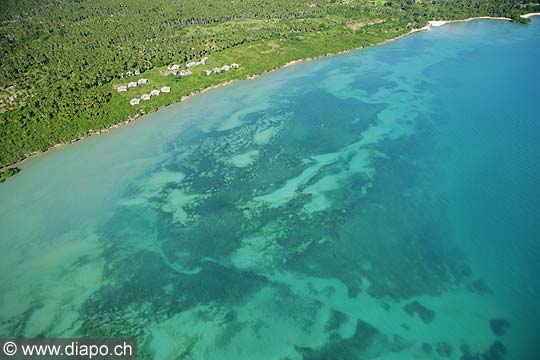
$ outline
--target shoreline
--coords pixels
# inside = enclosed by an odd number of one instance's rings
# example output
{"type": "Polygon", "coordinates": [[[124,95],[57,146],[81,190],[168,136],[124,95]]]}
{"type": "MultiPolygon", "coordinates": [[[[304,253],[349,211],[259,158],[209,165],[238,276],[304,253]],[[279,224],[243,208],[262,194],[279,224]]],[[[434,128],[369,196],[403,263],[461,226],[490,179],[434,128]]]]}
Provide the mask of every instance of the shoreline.
{"type": "MultiPolygon", "coordinates": [[[[443,20],[429,21],[429,26],[432,27],[439,27],[450,23],[467,22],[478,20],[500,20],[511,21],[511,18],[505,17],[498,17],[482,16],[480,17],[473,17],[464,19],[452,20],[443,20]]],[[[522,18],[526,15],[521,15],[522,18]]],[[[530,14],[525,14],[528,15],[530,14]]]]}
{"type": "Polygon", "coordinates": [[[528,19],[534,16],[540,16],[540,12],[536,12],[534,13],[530,13],[522,15],[520,15],[521,18],[525,18],[528,19]]]}
{"type": "MultiPolygon", "coordinates": [[[[249,75],[243,78],[226,81],[222,83],[204,88],[200,90],[192,92],[190,94],[181,96],[178,101],[174,101],[167,105],[158,107],[148,112],[143,111],[138,114],[128,117],[126,120],[102,129],[94,131],[89,131],[86,135],[80,136],[69,141],[58,143],[42,151],[35,151],[28,154],[24,154],[22,158],[10,164],[4,166],[0,166],[0,170],[7,169],[20,164],[29,159],[66,145],[74,144],[93,136],[97,136],[130,123],[145,115],[158,111],[163,108],[183,102],[195,96],[217,88],[227,86],[238,81],[255,79],[265,74],[271,73],[280,69],[304,62],[319,59],[325,57],[353,52],[369,47],[383,45],[406,37],[417,32],[425,31],[429,30],[433,27],[439,27],[450,23],[467,22],[478,20],[500,20],[511,21],[511,19],[506,17],[499,17],[481,16],[463,19],[453,20],[436,20],[428,21],[428,24],[423,27],[413,29],[406,33],[402,34],[390,39],[387,39],[381,42],[336,52],[323,54],[313,57],[303,58],[290,61],[284,64],[257,74],[249,75]]],[[[540,13],[527,13],[519,16],[528,19],[534,16],[540,16],[540,13]]]]}

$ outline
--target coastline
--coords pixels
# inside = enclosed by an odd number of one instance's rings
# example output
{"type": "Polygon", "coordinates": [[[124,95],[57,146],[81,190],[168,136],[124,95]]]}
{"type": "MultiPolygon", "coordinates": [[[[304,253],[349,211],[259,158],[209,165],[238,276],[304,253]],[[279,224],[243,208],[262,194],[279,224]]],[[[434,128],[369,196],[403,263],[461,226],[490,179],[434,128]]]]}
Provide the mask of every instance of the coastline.
{"type": "Polygon", "coordinates": [[[522,15],[520,15],[521,18],[525,18],[528,19],[534,16],[540,16],[540,12],[536,12],[534,13],[530,13],[522,15]]]}
{"type": "MultiPolygon", "coordinates": [[[[473,17],[465,19],[451,20],[445,20],[429,21],[429,25],[435,27],[437,27],[445,25],[450,23],[467,22],[468,22],[476,20],[500,20],[511,21],[511,19],[507,17],[496,17],[482,16],[480,17],[473,17]]],[[[521,15],[522,18],[525,15],[521,15]]],[[[530,14],[525,14],[528,15],[530,14]]]]}
{"type": "MultiPolygon", "coordinates": [[[[129,117],[123,121],[105,128],[99,130],[91,131],[84,135],[65,142],[55,144],[47,149],[40,151],[35,151],[28,154],[24,154],[22,158],[10,164],[4,166],[0,166],[0,170],[4,170],[19,165],[28,159],[48,152],[63,146],[76,143],[90,137],[100,135],[108,132],[121,126],[131,123],[144,115],[152,113],[171,105],[183,102],[196,95],[202,94],[211,90],[229,85],[238,81],[254,79],[266,74],[300,63],[317,59],[334,55],[344,54],[363,49],[367,47],[383,45],[406,37],[417,32],[430,30],[433,27],[439,27],[451,23],[464,22],[468,22],[476,20],[500,20],[511,21],[511,19],[506,17],[499,17],[482,16],[463,19],[453,20],[436,20],[428,21],[428,24],[420,28],[413,29],[408,32],[380,42],[341,51],[323,54],[318,56],[298,59],[290,61],[284,64],[262,72],[261,73],[249,75],[244,78],[231,80],[196,91],[192,92],[188,95],[181,96],[178,101],[174,101],[167,105],[158,107],[148,112],[141,111],[140,113],[129,117]]],[[[519,16],[528,19],[534,16],[540,16],[540,13],[527,13],[519,16]]]]}

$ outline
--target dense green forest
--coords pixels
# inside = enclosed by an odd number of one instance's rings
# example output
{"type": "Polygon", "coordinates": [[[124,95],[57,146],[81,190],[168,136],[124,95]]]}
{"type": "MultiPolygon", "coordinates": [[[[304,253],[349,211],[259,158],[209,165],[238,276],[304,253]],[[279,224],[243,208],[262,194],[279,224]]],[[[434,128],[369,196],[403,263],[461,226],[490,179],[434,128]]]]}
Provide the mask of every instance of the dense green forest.
{"type": "Polygon", "coordinates": [[[67,142],[178,100],[183,96],[210,86],[270,70],[293,60],[370,45],[401,35],[426,24],[428,20],[465,18],[475,16],[504,16],[523,22],[518,15],[540,10],[536,2],[513,0],[265,0],[2,0],[0,13],[0,166],[11,164],[36,151],[43,151],[58,143],[67,142]],[[209,57],[207,64],[194,67],[192,76],[164,76],[167,65],[196,61],[205,56],[209,57]],[[135,106],[129,104],[130,99],[161,86],[171,87],[171,91],[135,106]],[[240,64],[240,69],[206,76],[204,70],[236,62],[240,64]],[[148,78],[148,83],[124,92],[115,91],[116,87],[141,77],[148,78]],[[122,78],[122,74],[137,70],[143,73],[138,77],[122,78]]]}

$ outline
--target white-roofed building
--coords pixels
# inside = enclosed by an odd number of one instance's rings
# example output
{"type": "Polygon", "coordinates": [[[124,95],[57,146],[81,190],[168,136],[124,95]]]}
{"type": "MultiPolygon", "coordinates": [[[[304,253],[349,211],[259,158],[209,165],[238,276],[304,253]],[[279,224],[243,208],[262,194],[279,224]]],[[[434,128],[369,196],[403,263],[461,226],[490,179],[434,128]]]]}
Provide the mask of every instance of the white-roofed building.
{"type": "Polygon", "coordinates": [[[232,63],[230,67],[234,69],[235,69],[239,68],[239,64],[235,63],[232,63]]]}
{"type": "Polygon", "coordinates": [[[140,70],[135,70],[134,73],[134,75],[140,75],[140,70]]]}
{"type": "Polygon", "coordinates": [[[144,94],[141,96],[141,100],[146,100],[144,101],[149,100],[150,100],[151,96],[150,94],[144,94]]]}
{"type": "Polygon", "coordinates": [[[230,69],[231,68],[227,65],[223,65],[221,69],[224,71],[229,71],[230,69]]]}
{"type": "Polygon", "coordinates": [[[208,59],[208,57],[203,57],[199,62],[199,63],[204,65],[208,59]]]}
{"type": "Polygon", "coordinates": [[[133,106],[134,105],[138,105],[140,103],[140,99],[138,98],[134,98],[130,100],[130,104],[133,106]]]}
{"type": "Polygon", "coordinates": [[[161,92],[166,93],[168,93],[172,90],[170,89],[172,88],[165,86],[161,88],[161,92]]]}
{"type": "Polygon", "coordinates": [[[137,83],[140,84],[146,84],[148,80],[144,78],[142,78],[138,80],[137,83]]]}
{"type": "Polygon", "coordinates": [[[181,65],[176,64],[168,66],[168,70],[179,70],[180,66],[181,65]]]}
{"type": "Polygon", "coordinates": [[[221,68],[214,68],[213,71],[215,73],[220,73],[221,72],[221,68]]]}
{"type": "Polygon", "coordinates": [[[205,70],[206,75],[208,76],[212,74],[212,70],[205,70]]]}
{"type": "Polygon", "coordinates": [[[189,62],[186,64],[187,69],[188,68],[196,65],[198,65],[198,63],[193,61],[189,62]]]}
{"type": "Polygon", "coordinates": [[[188,76],[192,74],[193,73],[189,70],[181,70],[179,74],[181,75],[179,76],[188,76]]]}
{"type": "Polygon", "coordinates": [[[123,92],[127,91],[127,86],[123,85],[122,85],[118,87],[117,90],[119,92],[123,92]]]}
{"type": "Polygon", "coordinates": [[[128,88],[136,87],[138,84],[137,82],[129,82],[128,84],[128,88]]]}
{"type": "Polygon", "coordinates": [[[152,96],[158,96],[160,93],[160,91],[156,89],[155,89],[151,91],[150,94],[152,96]]]}

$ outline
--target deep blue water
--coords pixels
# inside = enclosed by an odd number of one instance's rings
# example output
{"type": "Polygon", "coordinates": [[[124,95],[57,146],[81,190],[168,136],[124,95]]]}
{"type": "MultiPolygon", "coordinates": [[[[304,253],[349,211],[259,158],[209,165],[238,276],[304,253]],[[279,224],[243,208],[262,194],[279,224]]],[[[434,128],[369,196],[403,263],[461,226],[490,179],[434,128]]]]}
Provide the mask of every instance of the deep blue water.
{"type": "Polygon", "coordinates": [[[143,358],[180,359],[540,359],[540,123],[540,21],[536,19],[527,26],[497,20],[449,24],[377,47],[299,64],[252,80],[235,83],[162,110],[108,134],[66,146],[25,162],[21,174],[0,186],[0,337],[112,337],[137,336],[143,358]]]}

